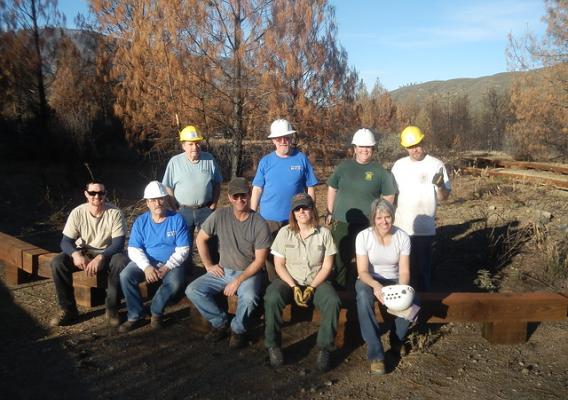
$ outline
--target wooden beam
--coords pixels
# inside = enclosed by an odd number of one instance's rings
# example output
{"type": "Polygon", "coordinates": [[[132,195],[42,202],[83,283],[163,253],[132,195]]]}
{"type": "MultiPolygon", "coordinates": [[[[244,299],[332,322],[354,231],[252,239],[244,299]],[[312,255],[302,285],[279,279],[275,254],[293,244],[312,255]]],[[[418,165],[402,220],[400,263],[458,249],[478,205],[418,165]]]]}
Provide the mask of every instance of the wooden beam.
{"type": "Polygon", "coordinates": [[[38,256],[38,265],[37,274],[39,277],[52,278],[51,263],[54,257],[60,253],[45,253],[47,254],[42,254],[38,256]]]}
{"type": "Polygon", "coordinates": [[[79,285],[74,285],[74,291],[76,303],[80,306],[87,308],[94,307],[104,304],[105,296],[106,293],[104,289],[79,285]]]}
{"type": "Polygon", "coordinates": [[[45,254],[49,253],[47,250],[39,248],[34,248],[36,249],[24,250],[22,254],[22,269],[27,272],[33,275],[37,275],[39,263],[39,256],[45,254]]]}
{"type": "Polygon", "coordinates": [[[11,236],[0,232],[0,259],[7,263],[22,269],[23,259],[22,254],[24,250],[28,250],[37,249],[37,246],[27,243],[11,236]]]}
{"type": "Polygon", "coordinates": [[[83,271],[77,271],[73,273],[73,286],[77,285],[86,287],[106,289],[107,285],[107,281],[108,275],[106,272],[100,272],[93,276],[89,276],[83,271]]]}

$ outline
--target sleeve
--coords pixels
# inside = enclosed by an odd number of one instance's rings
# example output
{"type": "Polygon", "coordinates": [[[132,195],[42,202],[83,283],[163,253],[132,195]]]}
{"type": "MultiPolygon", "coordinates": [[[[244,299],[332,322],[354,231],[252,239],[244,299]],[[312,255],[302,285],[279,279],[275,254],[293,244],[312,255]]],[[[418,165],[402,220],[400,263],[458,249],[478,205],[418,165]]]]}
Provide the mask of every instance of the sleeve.
{"type": "Polygon", "coordinates": [[[117,237],[113,237],[111,241],[111,244],[102,252],[103,256],[109,258],[113,256],[115,254],[122,252],[124,248],[125,241],[125,236],[119,236],[117,237]]]}
{"type": "Polygon", "coordinates": [[[80,232],[78,228],[78,212],[76,207],[70,213],[63,230],[63,235],[73,240],[77,240],[80,236],[80,232]]]}
{"type": "Polygon", "coordinates": [[[267,155],[260,160],[257,170],[257,171],[253,180],[252,185],[255,186],[259,187],[264,188],[265,184],[265,169],[266,159],[267,155]]]}
{"type": "Polygon", "coordinates": [[[323,239],[323,243],[325,247],[325,256],[328,256],[333,255],[337,253],[337,249],[334,241],[330,231],[326,228],[325,227],[321,227],[323,239]]]}
{"type": "Polygon", "coordinates": [[[162,184],[168,187],[173,190],[174,190],[173,176],[173,169],[172,162],[173,158],[171,159],[170,159],[166,167],[162,181],[162,184]]]}
{"type": "Polygon", "coordinates": [[[383,178],[381,184],[381,192],[383,196],[388,195],[394,195],[398,193],[398,189],[394,175],[390,172],[388,170],[384,169],[383,178]]]}
{"type": "Polygon", "coordinates": [[[131,247],[129,246],[127,250],[128,254],[128,256],[132,262],[134,262],[143,272],[145,268],[146,268],[151,265],[149,260],[146,255],[143,249],[135,247],[131,247]]]}
{"type": "Polygon", "coordinates": [[[219,215],[225,211],[222,208],[221,210],[217,210],[216,212],[211,213],[203,223],[200,229],[209,236],[213,236],[216,235],[216,222],[219,215]]]}
{"type": "Polygon", "coordinates": [[[448,173],[446,168],[444,164],[442,163],[443,172],[444,178],[444,184],[447,190],[449,191],[453,190],[451,188],[451,185],[448,173]]]}
{"type": "Polygon", "coordinates": [[[312,187],[318,184],[318,180],[315,174],[314,169],[309,159],[304,155],[306,167],[306,173],[305,177],[306,183],[306,187],[312,187]]]}
{"type": "Polygon", "coordinates": [[[214,183],[221,183],[223,180],[220,168],[218,163],[216,159],[214,157],[212,160],[214,172],[213,179],[214,183]]]}
{"type": "Polygon", "coordinates": [[[335,189],[337,189],[339,184],[339,175],[338,171],[340,167],[341,163],[340,165],[336,167],[331,175],[328,179],[326,183],[327,183],[327,185],[335,189]]]}
{"type": "Polygon", "coordinates": [[[111,236],[113,239],[118,237],[122,237],[126,236],[127,229],[125,220],[124,215],[120,209],[116,209],[113,215],[113,220],[111,236]]]}
{"type": "Polygon", "coordinates": [[[141,233],[141,219],[143,215],[136,219],[132,227],[132,229],[130,235],[128,247],[132,247],[143,248],[145,247],[141,233]]]}
{"type": "Polygon", "coordinates": [[[409,256],[410,254],[411,247],[411,243],[409,235],[404,232],[399,230],[401,237],[401,242],[400,255],[402,255],[409,256]]]}
{"type": "Polygon", "coordinates": [[[356,236],[355,247],[355,251],[356,255],[368,255],[368,250],[366,247],[366,234],[367,230],[363,230],[356,236]]]}
{"type": "Polygon", "coordinates": [[[286,229],[288,228],[284,227],[283,228],[279,230],[271,246],[271,254],[275,255],[282,258],[286,258],[285,253],[285,238],[286,234],[285,229],[288,230],[286,229]]]}
{"type": "Polygon", "coordinates": [[[73,239],[63,234],[62,239],[60,245],[62,251],[66,254],[70,256],[77,250],[75,243],[73,239]]]}
{"type": "Polygon", "coordinates": [[[263,249],[270,248],[272,242],[270,230],[265,220],[259,215],[255,213],[254,216],[258,218],[258,220],[255,225],[256,234],[255,237],[255,249],[263,249]]]}

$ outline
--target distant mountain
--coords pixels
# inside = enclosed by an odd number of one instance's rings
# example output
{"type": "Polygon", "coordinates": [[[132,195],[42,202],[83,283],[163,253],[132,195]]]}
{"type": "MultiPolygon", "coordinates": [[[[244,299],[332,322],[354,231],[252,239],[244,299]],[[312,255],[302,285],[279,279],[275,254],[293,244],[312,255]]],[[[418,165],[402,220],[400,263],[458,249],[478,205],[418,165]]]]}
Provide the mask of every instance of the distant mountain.
{"type": "Polygon", "coordinates": [[[506,72],[489,76],[477,78],[462,78],[443,81],[433,81],[405,86],[390,92],[391,96],[396,103],[402,104],[414,100],[419,103],[423,102],[432,95],[438,94],[442,95],[453,94],[467,94],[472,107],[477,109],[481,103],[482,95],[493,87],[498,93],[504,93],[510,88],[514,78],[520,74],[524,74],[526,72],[506,72]]]}

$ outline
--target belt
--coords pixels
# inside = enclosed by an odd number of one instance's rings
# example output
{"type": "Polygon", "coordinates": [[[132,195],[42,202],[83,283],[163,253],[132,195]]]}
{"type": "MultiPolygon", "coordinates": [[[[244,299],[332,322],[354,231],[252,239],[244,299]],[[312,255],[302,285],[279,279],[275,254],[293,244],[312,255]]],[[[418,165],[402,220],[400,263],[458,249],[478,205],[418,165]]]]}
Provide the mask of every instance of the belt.
{"type": "Polygon", "coordinates": [[[184,208],[199,209],[203,208],[208,207],[211,205],[211,202],[207,203],[204,203],[200,205],[180,205],[180,208],[184,208]]]}

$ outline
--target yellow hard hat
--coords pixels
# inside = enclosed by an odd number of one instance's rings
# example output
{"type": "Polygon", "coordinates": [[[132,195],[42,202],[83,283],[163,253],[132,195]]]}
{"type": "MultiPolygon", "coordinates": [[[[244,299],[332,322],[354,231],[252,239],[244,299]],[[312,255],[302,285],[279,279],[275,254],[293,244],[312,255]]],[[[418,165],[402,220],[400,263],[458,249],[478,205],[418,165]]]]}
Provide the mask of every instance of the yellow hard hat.
{"type": "Polygon", "coordinates": [[[191,125],[187,125],[180,133],[180,141],[200,142],[200,141],[204,140],[203,136],[201,135],[196,127],[191,125]]]}
{"type": "Polygon", "coordinates": [[[406,148],[416,145],[422,141],[424,137],[424,135],[419,127],[413,126],[408,126],[402,131],[401,136],[401,145],[406,148]]]}

